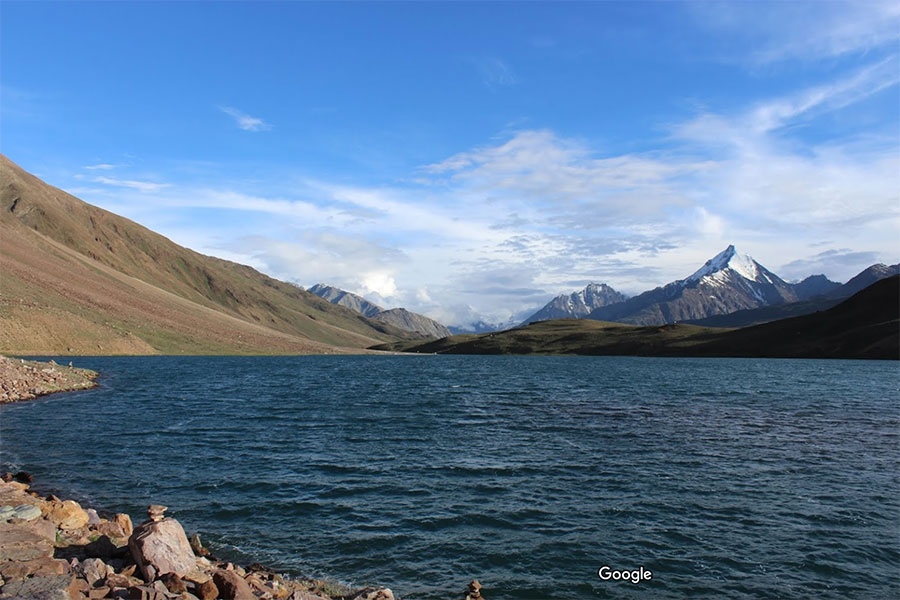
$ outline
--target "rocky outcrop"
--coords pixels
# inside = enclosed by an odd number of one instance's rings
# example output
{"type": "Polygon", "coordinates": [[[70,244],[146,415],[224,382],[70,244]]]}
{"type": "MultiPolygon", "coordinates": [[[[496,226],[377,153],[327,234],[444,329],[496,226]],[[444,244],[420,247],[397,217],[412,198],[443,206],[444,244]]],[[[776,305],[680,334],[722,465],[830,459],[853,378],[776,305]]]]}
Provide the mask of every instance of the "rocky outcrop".
{"type": "Polygon", "coordinates": [[[53,361],[44,363],[0,356],[0,404],[5,403],[33,399],[42,395],[58,392],[92,388],[96,386],[94,380],[99,375],[95,372],[87,369],[74,368],[70,365],[64,368],[53,361]]]}
{"type": "MultiPolygon", "coordinates": [[[[192,536],[193,546],[176,520],[164,516],[165,506],[153,505],[148,509],[148,520],[131,530],[131,519],[125,513],[106,518],[73,502],[50,496],[45,499],[29,491],[29,484],[16,481],[8,474],[0,483],[0,600],[91,600],[104,598],[153,600],[396,600],[393,591],[383,587],[367,587],[355,590],[332,581],[286,578],[255,562],[245,567],[214,559],[196,536],[192,536]]],[[[477,589],[473,600],[482,599],[477,589]]]]}

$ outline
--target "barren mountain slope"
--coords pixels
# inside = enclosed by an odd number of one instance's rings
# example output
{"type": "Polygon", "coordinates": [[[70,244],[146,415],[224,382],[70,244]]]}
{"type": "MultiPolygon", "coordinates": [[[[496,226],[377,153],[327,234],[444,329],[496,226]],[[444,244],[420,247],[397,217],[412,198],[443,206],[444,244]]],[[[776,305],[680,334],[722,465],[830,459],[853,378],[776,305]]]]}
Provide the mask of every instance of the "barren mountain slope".
{"type": "Polygon", "coordinates": [[[251,268],[193,252],[133,222],[86,203],[35,178],[0,155],[0,305],[3,330],[0,334],[0,349],[9,352],[55,352],[60,351],[114,353],[173,352],[325,352],[332,345],[359,349],[378,342],[410,337],[405,332],[369,320],[345,308],[331,304],[295,286],[268,277],[251,268]],[[107,340],[101,351],[78,336],[107,340]]]}

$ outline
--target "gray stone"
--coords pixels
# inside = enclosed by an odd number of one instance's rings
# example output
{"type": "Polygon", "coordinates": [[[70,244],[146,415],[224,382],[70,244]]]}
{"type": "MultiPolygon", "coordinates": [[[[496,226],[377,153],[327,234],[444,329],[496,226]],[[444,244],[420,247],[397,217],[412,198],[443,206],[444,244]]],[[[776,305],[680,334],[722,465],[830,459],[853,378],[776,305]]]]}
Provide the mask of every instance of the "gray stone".
{"type": "Polygon", "coordinates": [[[0,520],[5,521],[15,516],[15,507],[9,505],[5,505],[0,508],[0,520]]]}
{"type": "Polygon", "coordinates": [[[41,517],[41,510],[36,506],[29,504],[21,504],[23,505],[16,506],[14,510],[14,517],[28,521],[30,521],[41,517]]]}
{"type": "Polygon", "coordinates": [[[99,580],[104,580],[109,573],[109,568],[103,561],[97,558],[88,558],[79,565],[79,570],[82,574],[87,582],[92,586],[99,580]]]}
{"type": "Polygon", "coordinates": [[[76,600],[80,594],[75,586],[75,580],[72,574],[66,575],[42,576],[7,583],[0,593],[0,598],[4,599],[31,600],[76,600]]]}

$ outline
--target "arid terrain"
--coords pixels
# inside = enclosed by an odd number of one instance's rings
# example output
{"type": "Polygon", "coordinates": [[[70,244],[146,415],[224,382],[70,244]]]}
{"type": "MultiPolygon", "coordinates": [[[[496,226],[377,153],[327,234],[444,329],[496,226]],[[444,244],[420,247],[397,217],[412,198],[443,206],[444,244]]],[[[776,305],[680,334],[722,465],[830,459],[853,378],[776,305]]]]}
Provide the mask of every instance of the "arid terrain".
{"type": "Polygon", "coordinates": [[[412,334],[366,318],[342,306],[336,306],[296,286],[270,278],[248,267],[193,252],[131,221],[88,204],[29,175],[5,157],[0,157],[0,277],[0,351],[12,354],[286,354],[359,352],[374,344],[412,338],[412,334]]]}

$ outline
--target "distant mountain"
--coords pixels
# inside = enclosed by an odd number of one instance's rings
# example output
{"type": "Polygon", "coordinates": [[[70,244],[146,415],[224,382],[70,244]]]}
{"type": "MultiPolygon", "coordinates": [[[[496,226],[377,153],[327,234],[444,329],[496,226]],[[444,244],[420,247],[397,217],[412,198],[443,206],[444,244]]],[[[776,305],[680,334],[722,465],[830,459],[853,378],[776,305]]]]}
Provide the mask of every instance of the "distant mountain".
{"type": "Polygon", "coordinates": [[[801,299],[797,302],[766,306],[754,309],[742,310],[727,314],[710,316],[702,319],[686,320],[686,323],[709,327],[737,328],[750,326],[827,310],[877,281],[900,273],[900,264],[891,266],[877,264],[869,267],[843,285],[828,280],[822,275],[812,276],[795,285],[794,289],[807,282],[813,281],[805,290],[801,289],[797,294],[801,299]],[[817,291],[810,297],[803,299],[804,292],[811,293],[817,291]]]}
{"type": "Polygon", "coordinates": [[[425,343],[401,342],[376,346],[377,349],[424,353],[469,354],[569,354],[592,355],[766,357],[884,359],[898,360],[900,353],[900,275],[881,280],[826,311],[735,330],[714,329],[681,323],[658,326],[640,326],[581,319],[552,320],[534,323],[527,326],[493,334],[455,336],[425,343]]]}
{"type": "Polygon", "coordinates": [[[552,319],[581,318],[588,316],[593,310],[613,304],[625,301],[627,297],[604,283],[591,283],[582,290],[569,294],[563,294],[559,295],[538,311],[523,321],[520,325],[526,325],[530,323],[552,319]]]}
{"type": "Polygon", "coordinates": [[[308,291],[332,303],[347,307],[377,322],[383,323],[398,329],[430,338],[441,338],[451,335],[450,329],[428,317],[399,308],[386,310],[360,296],[326,284],[319,283],[311,287],[308,291]]]}
{"type": "Polygon", "coordinates": [[[797,301],[797,297],[792,285],[786,282],[747,255],[738,252],[733,245],[729,245],[726,249],[705,263],[702,267],[689,277],[643,293],[630,299],[593,310],[587,318],[606,321],[613,321],[641,325],[657,325],[730,313],[740,310],[797,301]]]}
{"type": "Polygon", "coordinates": [[[310,292],[334,304],[344,306],[361,314],[367,317],[372,317],[384,311],[384,309],[360,296],[322,283],[318,283],[307,290],[310,292]]]}
{"type": "Polygon", "coordinates": [[[819,296],[823,296],[832,292],[841,287],[841,284],[830,280],[824,275],[820,274],[810,276],[792,286],[798,300],[805,300],[819,296]]]}
{"type": "Polygon", "coordinates": [[[381,312],[372,317],[372,320],[381,322],[394,327],[419,334],[424,337],[433,338],[442,338],[450,336],[451,332],[448,328],[434,320],[426,316],[411,312],[403,308],[396,308],[381,312]]]}
{"type": "Polygon", "coordinates": [[[518,320],[514,320],[503,323],[489,323],[483,320],[463,326],[449,326],[448,328],[453,335],[462,334],[479,334],[500,331],[514,327],[518,324],[518,320]]]}
{"type": "Polygon", "coordinates": [[[868,287],[873,283],[882,279],[895,275],[900,274],[900,264],[888,265],[879,263],[869,267],[851,279],[846,283],[840,287],[832,291],[829,295],[833,297],[848,297],[868,287]]]}

